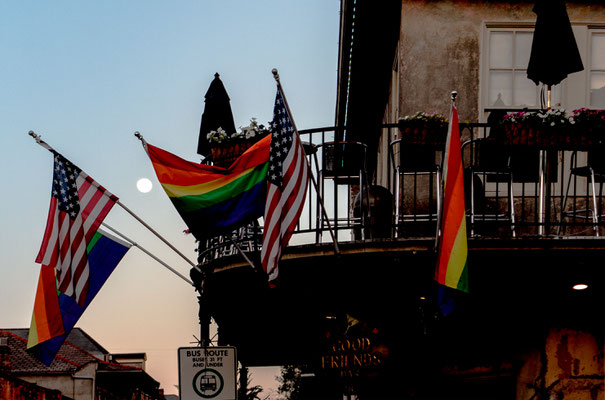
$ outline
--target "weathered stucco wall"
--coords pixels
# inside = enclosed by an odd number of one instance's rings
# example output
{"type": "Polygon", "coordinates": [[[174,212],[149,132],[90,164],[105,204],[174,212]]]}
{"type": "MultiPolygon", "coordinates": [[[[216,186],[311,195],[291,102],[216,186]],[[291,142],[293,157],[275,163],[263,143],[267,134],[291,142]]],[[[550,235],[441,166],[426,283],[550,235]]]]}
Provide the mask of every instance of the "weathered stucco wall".
{"type": "MultiPolygon", "coordinates": [[[[479,113],[478,104],[480,77],[480,50],[482,30],[485,21],[512,21],[535,22],[536,16],[532,9],[535,2],[468,1],[447,0],[443,1],[412,1],[404,0],[402,4],[402,17],[399,49],[399,113],[400,117],[420,111],[448,113],[448,108],[451,90],[458,90],[457,104],[461,121],[477,122],[479,113]]],[[[603,5],[583,5],[567,1],[568,13],[572,21],[602,21],[605,16],[603,5]]]]}
{"type": "Polygon", "coordinates": [[[517,378],[517,399],[523,400],[538,399],[576,399],[595,400],[604,398],[604,383],[605,377],[603,359],[603,332],[592,332],[570,329],[550,329],[542,348],[533,352],[528,352],[517,378]]]}

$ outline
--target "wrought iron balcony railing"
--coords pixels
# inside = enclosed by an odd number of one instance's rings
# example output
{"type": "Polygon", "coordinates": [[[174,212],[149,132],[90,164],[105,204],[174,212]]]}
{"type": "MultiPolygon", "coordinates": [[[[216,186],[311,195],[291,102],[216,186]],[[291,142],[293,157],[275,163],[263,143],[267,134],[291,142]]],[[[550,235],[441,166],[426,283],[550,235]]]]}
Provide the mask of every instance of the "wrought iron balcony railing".
{"type": "MultiPolygon", "coordinates": [[[[304,130],[300,131],[312,172],[318,184],[317,190],[310,182],[305,206],[290,245],[331,242],[330,228],[339,241],[372,240],[379,238],[402,238],[435,237],[436,228],[442,194],[440,189],[441,167],[444,145],[437,140],[411,142],[401,135],[398,124],[384,124],[377,154],[370,154],[364,143],[336,139],[346,137],[346,129],[334,127],[304,130]]],[[[604,233],[605,218],[603,214],[602,185],[605,180],[605,162],[595,154],[602,148],[598,145],[588,148],[535,146],[531,143],[505,144],[502,138],[503,132],[486,124],[460,124],[465,181],[468,236],[500,238],[593,236],[598,237],[604,233]]],[[[260,223],[239,230],[228,237],[218,237],[200,244],[199,262],[204,263],[241,251],[259,251],[262,241],[262,218],[260,223]]]]}

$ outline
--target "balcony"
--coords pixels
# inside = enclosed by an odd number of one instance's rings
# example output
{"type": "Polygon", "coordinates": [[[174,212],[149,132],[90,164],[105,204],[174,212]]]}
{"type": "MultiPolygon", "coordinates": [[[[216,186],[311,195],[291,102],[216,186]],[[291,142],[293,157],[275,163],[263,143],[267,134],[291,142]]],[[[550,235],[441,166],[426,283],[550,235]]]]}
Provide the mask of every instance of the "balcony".
{"type": "MultiPolygon", "coordinates": [[[[205,306],[219,326],[219,343],[237,345],[239,357],[248,365],[280,365],[314,360],[322,341],[320,333],[327,317],[351,313],[380,327],[394,342],[399,335],[419,335],[431,329],[430,315],[434,315],[436,306],[433,294],[434,250],[440,195],[437,184],[443,147],[433,143],[425,149],[417,148],[410,152],[401,140],[397,123],[381,126],[383,133],[378,150],[359,143],[333,144],[347,132],[337,128],[325,128],[300,131],[319,191],[310,183],[302,216],[280,264],[280,288],[270,291],[260,267],[259,251],[262,243],[262,225],[250,225],[235,232],[229,237],[218,237],[200,244],[198,261],[206,274],[207,296],[205,306]],[[402,334],[399,319],[392,320],[393,305],[397,305],[397,313],[408,327],[402,334]],[[417,164],[412,167],[405,166],[411,157],[417,164]],[[250,264],[240,253],[246,253],[250,264]]],[[[487,330],[514,337],[513,326],[558,322],[565,323],[593,317],[603,299],[603,271],[595,267],[605,254],[604,221],[599,217],[602,212],[601,185],[596,174],[595,193],[588,177],[575,168],[590,161],[588,148],[566,149],[562,147],[495,148],[486,160],[484,145],[494,133],[487,124],[460,124],[467,193],[467,224],[472,302],[470,315],[482,315],[480,322],[471,322],[467,329],[476,329],[469,339],[487,330]],[[593,288],[582,297],[570,298],[570,285],[577,281],[587,282],[593,288]],[[515,324],[502,328],[502,324],[513,320],[515,324]]]]}
{"type": "MultiPolygon", "coordinates": [[[[414,145],[411,153],[404,143],[398,141],[399,131],[397,123],[382,125],[386,151],[378,155],[381,180],[377,185],[376,162],[369,153],[365,144],[345,142],[339,146],[334,145],[336,136],[341,137],[343,132],[334,127],[300,131],[312,171],[318,182],[319,194],[310,182],[304,210],[291,243],[295,245],[318,245],[332,242],[330,228],[340,242],[367,242],[386,239],[401,240],[434,239],[438,216],[438,180],[443,149],[439,144],[414,145]],[[414,165],[405,165],[411,159],[414,165]],[[363,197],[359,188],[364,187],[363,197]]],[[[593,192],[590,177],[580,173],[571,174],[572,169],[587,164],[588,148],[572,149],[506,146],[488,148],[490,128],[487,124],[460,124],[466,187],[467,227],[470,240],[508,239],[531,240],[598,239],[605,233],[603,216],[602,185],[596,172],[593,192]],[[512,221],[509,188],[512,195],[512,221]],[[512,186],[509,178],[505,173],[512,173],[512,186]],[[548,164],[545,170],[541,162],[548,164]]],[[[201,255],[201,264],[238,252],[232,241],[220,237],[212,240],[201,255]]],[[[258,251],[261,245],[262,226],[255,225],[234,233],[233,239],[246,251],[258,251]]]]}

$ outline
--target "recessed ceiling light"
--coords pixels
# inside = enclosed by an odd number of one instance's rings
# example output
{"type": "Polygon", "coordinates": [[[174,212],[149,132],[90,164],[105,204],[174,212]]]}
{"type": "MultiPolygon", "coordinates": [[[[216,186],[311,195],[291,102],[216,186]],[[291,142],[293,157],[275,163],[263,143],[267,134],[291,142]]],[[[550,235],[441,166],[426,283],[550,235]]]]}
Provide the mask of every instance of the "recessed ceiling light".
{"type": "Polygon", "coordinates": [[[575,284],[572,288],[575,290],[584,290],[588,288],[588,285],[586,284],[575,284]]]}

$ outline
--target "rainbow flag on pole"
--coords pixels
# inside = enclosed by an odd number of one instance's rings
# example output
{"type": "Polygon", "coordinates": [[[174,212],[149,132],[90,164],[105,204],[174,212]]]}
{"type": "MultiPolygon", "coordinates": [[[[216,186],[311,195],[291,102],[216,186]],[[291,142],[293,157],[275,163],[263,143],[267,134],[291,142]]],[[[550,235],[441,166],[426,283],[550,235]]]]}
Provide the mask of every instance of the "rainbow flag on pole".
{"type": "Polygon", "coordinates": [[[97,229],[86,249],[90,271],[90,284],[84,305],[80,306],[75,299],[61,292],[58,287],[55,268],[42,264],[40,273],[27,346],[28,351],[46,365],[50,365],[54,359],[61,346],[74,326],[128,250],[131,245],[97,229]]]}
{"type": "Polygon", "coordinates": [[[451,115],[445,152],[443,177],[444,195],[441,213],[437,251],[437,265],[434,279],[441,285],[468,293],[468,255],[464,187],[463,172],[458,115],[456,107],[452,105],[451,115]]]}
{"type": "Polygon", "coordinates": [[[251,147],[228,168],[206,165],[190,162],[159,148],[146,143],[144,145],[151,160],[159,181],[175,207],[194,236],[198,239],[229,232],[263,215],[267,188],[266,178],[268,169],[269,154],[271,135],[262,139],[251,147]]]}

